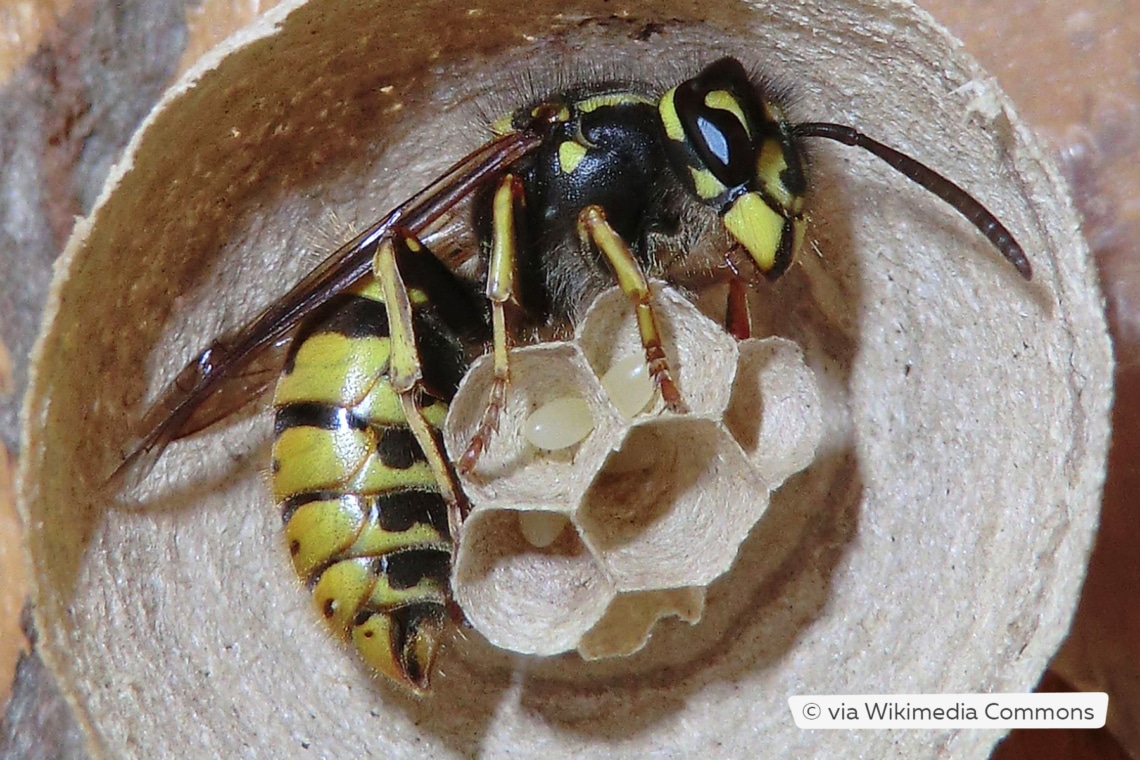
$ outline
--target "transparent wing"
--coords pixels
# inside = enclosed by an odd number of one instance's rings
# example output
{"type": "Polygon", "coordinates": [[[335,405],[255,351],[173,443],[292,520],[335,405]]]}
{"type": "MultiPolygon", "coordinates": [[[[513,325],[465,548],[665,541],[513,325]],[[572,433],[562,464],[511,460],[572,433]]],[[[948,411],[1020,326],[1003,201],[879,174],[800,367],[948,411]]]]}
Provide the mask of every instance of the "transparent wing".
{"type": "Polygon", "coordinates": [[[288,339],[307,315],[368,273],[378,244],[398,228],[418,235],[482,184],[540,145],[547,121],[536,118],[530,126],[495,138],[461,159],[433,182],[331,254],[291,290],[235,332],[216,340],[191,360],[165,388],[139,422],[137,438],[107,483],[116,490],[142,481],[170,442],[198,431],[235,412],[260,396],[272,383],[287,348],[288,339]]]}

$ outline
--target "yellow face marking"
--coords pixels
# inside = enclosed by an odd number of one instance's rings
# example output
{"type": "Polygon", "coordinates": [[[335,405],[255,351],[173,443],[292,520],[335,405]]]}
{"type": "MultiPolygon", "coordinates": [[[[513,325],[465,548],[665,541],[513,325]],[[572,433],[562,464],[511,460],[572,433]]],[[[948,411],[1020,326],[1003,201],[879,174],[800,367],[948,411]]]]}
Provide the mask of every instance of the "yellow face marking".
{"type": "Polygon", "coordinates": [[[685,142],[685,136],[682,124],[676,110],[674,99],[676,88],[674,87],[664,94],[658,104],[658,109],[661,120],[669,139],[679,142],[685,142]]]}
{"type": "Polygon", "coordinates": [[[613,93],[594,96],[581,101],[576,104],[577,109],[582,113],[589,113],[604,107],[630,105],[652,105],[654,101],[638,94],[626,92],[624,93],[613,93]]]}
{"type": "Polygon", "coordinates": [[[566,174],[572,174],[577,168],[586,155],[587,149],[583,146],[571,140],[567,140],[562,142],[559,146],[558,153],[559,163],[561,171],[566,174]]]}
{"type": "Polygon", "coordinates": [[[727,190],[726,186],[721,182],[708,170],[689,167],[690,174],[698,197],[704,200],[710,200],[719,196],[727,190]]]}
{"type": "Polygon", "coordinates": [[[764,116],[767,121],[778,123],[786,122],[786,118],[782,108],[776,103],[770,100],[766,100],[763,104],[764,116]]]}
{"type": "Polygon", "coordinates": [[[739,122],[746,132],[751,136],[751,131],[744,113],[740,107],[739,101],[730,93],[724,90],[715,90],[707,94],[704,101],[705,105],[709,107],[727,111],[733,115],[739,122]]]}
{"type": "Polygon", "coordinates": [[[773,267],[783,232],[785,221],[783,217],[768,206],[757,193],[746,193],[738,198],[724,216],[725,226],[736,241],[743,245],[762,272],[768,272],[773,267]]]}
{"type": "Polygon", "coordinates": [[[337,333],[318,333],[303,341],[294,358],[293,370],[279,379],[274,396],[275,405],[281,406],[295,402],[316,402],[348,406],[357,404],[371,392],[379,379],[387,370],[389,351],[389,339],[379,337],[364,337],[350,338],[337,333]]]}
{"type": "Polygon", "coordinates": [[[796,199],[789,191],[779,175],[788,168],[783,147],[779,141],[774,139],[767,139],[762,143],[756,166],[757,177],[767,194],[777,202],[782,208],[790,210],[796,199]]]}

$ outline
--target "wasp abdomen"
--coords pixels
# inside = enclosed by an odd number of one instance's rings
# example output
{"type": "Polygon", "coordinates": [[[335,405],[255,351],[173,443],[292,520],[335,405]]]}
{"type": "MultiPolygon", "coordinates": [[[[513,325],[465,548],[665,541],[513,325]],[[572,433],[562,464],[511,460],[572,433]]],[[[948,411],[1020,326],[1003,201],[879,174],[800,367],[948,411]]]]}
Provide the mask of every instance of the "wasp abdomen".
{"type": "MultiPolygon", "coordinates": [[[[283,512],[286,536],[296,571],[311,590],[317,607],[335,634],[351,640],[363,659],[379,672],[420,692],[427,688],[435,655],[446,628],[452,543],[448,527],[448,508],[425,456],[405,418],[398,395],[388,380],[390,342],[387,315],[376,288],[370,282],[334,302],[303,327],[291,349],[274,397],[276,413],[271,485],[283,512]]],[[[442,423],[459,368],[439,333],[441,326],[434,322],[419,332],[432,336],[420,345],[425,387],[442,397],[423,392],[420,407],[426,421],[436,431],[442,423]]],[[[421,300],[417,309],[431,305],[421,300]]]]}

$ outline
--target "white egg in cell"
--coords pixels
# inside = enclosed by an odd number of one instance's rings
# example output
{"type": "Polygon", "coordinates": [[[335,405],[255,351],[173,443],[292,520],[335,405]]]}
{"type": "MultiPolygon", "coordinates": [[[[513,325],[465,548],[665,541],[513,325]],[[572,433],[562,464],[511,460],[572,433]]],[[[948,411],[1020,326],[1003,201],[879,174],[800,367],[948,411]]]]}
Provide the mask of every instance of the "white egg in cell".
{"type": "Polygon", "coordinates": [[[577,397],[561,397],[548,402],[534,411],[524,422],[522,431],[527,440],[537,448],[552,451],[564,449],[579,443],[594,429],[595,423],[591,410],[585,400],[577,397]]]}
{"type": "Polygon", "coordinates": [[[565,528],[569,521],[565,516],[556,512],[534,511],[532,512],[520,512],[518,516],[519,529],[524,538],[532,545],[538,548],[544,548],[553,543],[565,528]]]}
{"type": "Polygon", "coordinates": [[[644,411],[654,398],[655,387],[643,355],[631,354],[613,364],[601,379],[601,383],[614,404],[625,417],[632,418],[644,411]]]}

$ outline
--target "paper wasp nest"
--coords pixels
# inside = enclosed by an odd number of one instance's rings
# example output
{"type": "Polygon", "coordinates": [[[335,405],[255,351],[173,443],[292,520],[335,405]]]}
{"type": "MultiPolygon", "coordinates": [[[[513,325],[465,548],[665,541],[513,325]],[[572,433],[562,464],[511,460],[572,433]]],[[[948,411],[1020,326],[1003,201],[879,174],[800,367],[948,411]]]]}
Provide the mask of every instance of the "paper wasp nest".
{"type": "MultiPolygon", "coordinates": [[[[603,380],[614,365],[643,356],[631,305],[619,290],[611,289],[596,300],[571,341],[518,349],[511,353],[512,384],[499,428],[474,477],[463,480],[473,508],[463,530],[453,575],[454,594],[472,625],[497,646],[527,654],[550,655],[575,649],[587,659],[630,654],[644,646],[657,619],[672,615],[695,624],[702,616],[705,587],[729,569],[744,538],[767,508],[769,492],[811,461],[821,433],[821,405],[814,377],[794,343],[778,338],[737,342],[675,291],[658,285],[653,292],[671,368],[690,411],[681,415],[666,412],[658,393],[644,410],[621,411],[603,380]],[[593,428],[583,440],[561,451],[541,451],[522,432],[528,415],[554,400],[584,399],[593,428]]],[[[493,372],[489,355],[474,365],[453,405],[444,434],[453,460],[461,454],[485,406],[493,372]]]]}
{"type": "MultiPolygon", "coordinates": [[[[1095,271],[1059,175],[992,83],[926,15],[901,0],[641,2],[508,2],[384,5],[290,0],[192,71],[152,113],[61,258],[29,380],[18,491],[41,652],[100,757],[689,757],[988,757],[1000,734],[968,729],[931,732],[801,731],[788,713],[789,694],[1024,692],[1033,688],[1069,627],[1096,524],[1107,447],[1112,361],[1095,271]],[[812,146],[809,245],[795,268],[757,302],[757,335],[782,334],[804,349],[812,374],[785,342],[727,345],[719,327],[657,294],[681,389],[693,412],[677,417],[650,409],[631,423],[612,410],[596,378],[641,349],[631,329],[617,330],[626,304],[592,315],[575,343],[518,351],[512,366],[515,398],[469,492],[475,504],[464,541],[458,594],[472,622],[492,640],[517,649],[605,654],[633,650],[662,613],[696,619],[709,580],[700,625],[662,621],[640,653],[582,663],[575,657],[514,658],[476,636],[456,636],[442,653],[431,696],[417,700],[385,687],[325,630],[290,565],[278,511],[264,485],[272,420],[256,413],[171,445],[134,505],[100,491],[149,395],[203,345],[275,300],[317,262],[297,252],[329,206],[364,223],[377,219],[485,139],[478,116],[525,103],[508,90],[517,73],[595,62],[666,82],[721,53],[735,53],[795,91],[795,119],[847,122],[920,159],[977,195],[1019,237],[1035,268],[1027,284],[954,212],[860,152],[842,145],[812,146]],[[518,428],[536,406],[575,396],[592,408],[593,432],[573,449],[539,455],[522,445],[518,428]],[[812,378],[819,383],[825,441],[791,487],[780,488],[738,552],[735,545],[764,509],[768,489],[810,459],[812,378]],[[629,520],[615,504],[663,505],[629,520]]],[[[455,409],[453,439],[482,411],[486,366],[471,378],[455,409]]]]}

